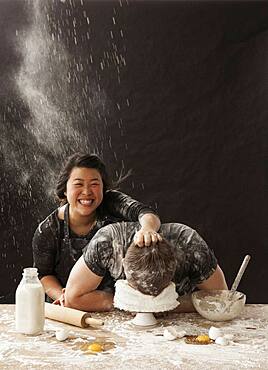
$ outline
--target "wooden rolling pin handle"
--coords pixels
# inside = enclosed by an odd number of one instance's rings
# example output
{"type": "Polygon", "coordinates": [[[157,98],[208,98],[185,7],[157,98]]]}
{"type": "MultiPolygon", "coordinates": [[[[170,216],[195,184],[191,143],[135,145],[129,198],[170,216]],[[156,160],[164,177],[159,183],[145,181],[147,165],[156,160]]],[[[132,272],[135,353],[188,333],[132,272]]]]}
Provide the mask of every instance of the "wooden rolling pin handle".
{"type": "Polygon", "coordinates": [[[86,315],[88,317],[85,317],[84,321],[86,325],[87,326],[91,326],[96,327],[104,325],[104,322],[101,320],[90,317],[86,315]]]}
{"type": "Polygon", "coordinates": [[[69,324],[76,326],[85,328],[89,326],[100,326],[104,324],[102,320],[95,319],[91,317],[91,315],[87,312],[81,311],[71,308],[55,305],[49,303],[45,303],[45,317],[50,319],[69,324]]]}

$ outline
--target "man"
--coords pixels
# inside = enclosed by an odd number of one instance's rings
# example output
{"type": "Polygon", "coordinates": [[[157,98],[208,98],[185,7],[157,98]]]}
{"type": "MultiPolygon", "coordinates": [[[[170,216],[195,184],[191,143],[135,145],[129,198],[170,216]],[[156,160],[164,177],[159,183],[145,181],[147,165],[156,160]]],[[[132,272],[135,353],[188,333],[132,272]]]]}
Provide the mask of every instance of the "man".
{"type": "Polygon", "coordinates": [[[109,274],[115,281],[126,278],[131,286],[146,294],[155,295],[159,294],[171,280],[175,283],[180,303],[177,312],[184,312],[194,311],[189,296],[196,288],[208,290],[213,289],[228,289],[226,284],[224,275],[218,264],[213,252],[195,230],[183,224],[171,223],[162,225],[159,232],[164,239],[154,246],[146,247],[135,246],[134,235],[139,227],[139,223],[123,222],[109,225],[101,229],[90,242],[85,249],[83,255],[77,262],[72,270],[67,283],[65,295],[65,306],[88,311],[109,311],[113,306],[113,291],[101,291],[97,289],[103,278],[109,274]],[[151,278],[158,268],[155,280],[151,278]],[[148,255],[142,262],[142,255],[148,255]],[[151,286],[149,290],[143,286],[151,286]]]}

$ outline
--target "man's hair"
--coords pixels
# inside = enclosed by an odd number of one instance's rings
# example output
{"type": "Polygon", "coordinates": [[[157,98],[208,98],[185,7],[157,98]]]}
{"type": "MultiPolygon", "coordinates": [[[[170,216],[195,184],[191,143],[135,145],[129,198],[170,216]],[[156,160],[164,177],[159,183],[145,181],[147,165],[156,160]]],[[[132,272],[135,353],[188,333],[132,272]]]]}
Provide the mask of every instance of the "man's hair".
{"type": "Polygon", "coordinates": [[[124,268],[127,281],[132,287],[140,291],[141,293],[149,295],[156,296],[161,293],[163,289],[167,287],[171,281],[174,275],[176,267],[176,260],[173,246],[163,239],[154,246],[145,247],[140,247],[133,243],[129,246],[124,259],[124,268]]]}

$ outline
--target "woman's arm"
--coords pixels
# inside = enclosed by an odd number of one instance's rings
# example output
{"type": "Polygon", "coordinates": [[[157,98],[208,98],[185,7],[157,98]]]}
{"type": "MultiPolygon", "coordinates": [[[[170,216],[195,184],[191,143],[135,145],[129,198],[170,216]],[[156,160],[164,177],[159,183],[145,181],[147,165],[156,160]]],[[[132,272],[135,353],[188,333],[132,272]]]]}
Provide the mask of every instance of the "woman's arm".
{"type": "Polygon", "coordinates": [[[89,312],[96,311],[110,311],[113,306],[113,294],[104,291],[96,290],[103,278],[103,277],[97,275],[90,270],[87,266],[84,260],[84,256],[81,256],[74,266],[71,272],[66,286],[65,295],[65,307],[69,307],[89,312]]]}
{"type": "Polygon", "coordinates": [[[141,225],[141,229],[137,232],[134,239],[136,244],[140,246],[144,245],[148,246],[162,240],[161,236],[157,233],[159,229],[161,224],[160,220],[158,216],[153,209],[145,205],[138,201],[133,199],[129,196],[121,192],[113,190],[110,190],[105,193],[104,200],[104,205],[109,212],[113,215],[127,221],[139,221],[141,225]]]}
{"type": "Polygon", "coordinates": [[[54,275],[55,261],[56,252],[57,252],[58,241],[55,235],[56,235],[57,225],[55,220],[51,214],[48,218],[39,225],[34,234],[32,242],[33,258],[33,266],[37,268],[40,280],[48,297],[49,297],[53,300],[57,300],[61,298],[62,292],[62,288],[61,284],[58,280],[54,275]]]}
{"type": "Polygon", "coordinates": [[[53,300],[55,301],[60,299],[62,295],[62,290],[63,288],[57,278],[53,275],[46,275],[48,276],[43,276],[40,280],[42,284],[46,294],[48,296],[53,300]]]}
{"type": "Polygon", "coordinates": [[[162,237],[157,232],[159,229],[161,225],[160,218],[159,220],[158,216],[152,213],[147,213],[142,215],[139,219],[139,221],[141,225],[141,230],[137,231],[134,237],[134,240],[137,245],[141,247],[144,245],[146,246],[155,245],[158,241],[162,241],[162,237]]]}

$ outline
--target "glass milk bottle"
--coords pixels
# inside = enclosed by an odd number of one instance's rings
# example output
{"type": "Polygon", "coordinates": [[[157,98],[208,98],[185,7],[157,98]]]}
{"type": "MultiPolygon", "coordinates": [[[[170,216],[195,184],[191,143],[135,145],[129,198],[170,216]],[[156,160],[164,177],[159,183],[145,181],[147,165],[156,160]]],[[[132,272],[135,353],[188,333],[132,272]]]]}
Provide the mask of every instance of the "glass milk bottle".
{"type": "Polygon", "coordinates": [[[23,273],[23,277],[20,283],[17,288],[16,292],[15,303],[15,321],[16,331],[20,333],[31,335],[38,335],[43,331],[45,318],[44,315],[44,309],[45,295],[43,287],[41,283],[38,278],[37,268],[25,268],[23,273]]]}

